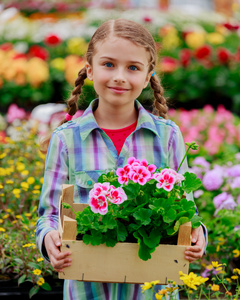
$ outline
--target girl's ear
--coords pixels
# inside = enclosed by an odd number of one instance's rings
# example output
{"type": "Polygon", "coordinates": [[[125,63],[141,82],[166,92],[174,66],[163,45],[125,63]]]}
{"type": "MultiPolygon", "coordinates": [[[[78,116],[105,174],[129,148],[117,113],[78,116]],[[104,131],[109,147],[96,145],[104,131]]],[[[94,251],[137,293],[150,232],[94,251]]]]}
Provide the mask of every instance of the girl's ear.
{"type": "Polygon", "coordinates": [[[93,81],[93,72],[92,67],[87,61],[85,65],[87,72],[87,78],[91,81],[93,81]]]}
{"type": "Polygon", "coordinates": [[[145,88],[146,88],[151,78],[152,72],[148,73],[148,74],[145,80],[144,87],[145,88]]]}

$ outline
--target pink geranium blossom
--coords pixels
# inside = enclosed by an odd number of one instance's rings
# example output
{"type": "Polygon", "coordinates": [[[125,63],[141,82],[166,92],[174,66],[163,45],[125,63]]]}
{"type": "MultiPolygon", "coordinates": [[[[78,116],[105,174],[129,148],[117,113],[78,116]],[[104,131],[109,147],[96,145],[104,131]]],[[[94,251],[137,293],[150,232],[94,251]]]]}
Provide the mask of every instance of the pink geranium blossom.
{"type": "Polygon", "coordinates": [[[129,180],[129,174],[131,170],[131,169],[130,165],[127,165],[122,168],[118,168],[116,171],[116,173],[118,177],[118,182],[121,184],[127,184],[129,180]]]}
{"type": "Polygon", "coordinates": [[[170,169],[164,169],[160,172],[162,173],[157,173],[154,177],[158,182],[156,186],[158,187],[156,188],[162,188],[167,191],[171,191],[173,189],[175,182],[176,184],[177,177],[174,170],[170,169]]]}
{"type": "Polygon", "coordinates": [[[113,186],[111,186],[111,189],[108,195],[108,197],[109,201],[115,204],[120,204],[124,202],[126,199],[127,201],[127,197],[123,189],[119,187],[120,188],[116,188],[113,186]]]}
{"type": "Polygon", "coordinates": [[[101,215],[105,215],[108,211],[108,205],[106,197],[103,195],[101,194],[97,196],[91,196],[90,199],[89,204],[91,208],[91,210],[95,213],[100,213],[101,215]]]}
{"type": "Polygon", "coordinates": [[[130,175],[130,178],[133,182],[138,183],[141,185],[144,185],[152,176],[152,175],[148,170],[146,167],[142,166],[134,166],[129,175],[130,175]]]}

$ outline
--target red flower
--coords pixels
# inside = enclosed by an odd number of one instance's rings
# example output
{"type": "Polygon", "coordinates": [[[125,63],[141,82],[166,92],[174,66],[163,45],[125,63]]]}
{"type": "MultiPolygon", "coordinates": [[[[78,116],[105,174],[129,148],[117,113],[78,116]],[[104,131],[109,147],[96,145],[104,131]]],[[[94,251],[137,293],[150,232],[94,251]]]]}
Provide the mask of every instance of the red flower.
{"type": "Polygon", "coordinates": [[[0,131],[0,143],[6,144],[7,143],[6,140],[6,133],[4,131],[0,131]]]}
{"type": "Polygon", "coordinates": [[[49,34],[51,35],[46,36],[44,41],[45,41],[46,44],[50,46],[55,46],[59,45],[62,41],[61,40],[58,36],[54,34],[49,34]]]}
{"type": "Polygon", "coordinates": [[[146,16],[143,18],[144,22],[149,23],[153,22],[152,21],[152,18],[148,16],[146,16]]]}
{"type": "Polygon", "coordinates": [[[229,61],[230,57],[231,56],[229,51],[225,48],[218,48],[217,51],[217,57],[220,62],[220,63],[225,64],[229,61]]]}
{"type": "Polygon", "coordinates": [[[222,25],[224,26],[224,27],[231,31],[237,31],[240,27],[240,25],[235,24],[237,25],[233,25],[229,23],[226,23],[222,25]]]}
{"type": "Polygon", "coordinates": [[[182,49],[180,52],[179,56],[180,58],[181,64],[184,66],[182,67],[186,67],[190,64],[191,58],[191,50],[189,49],[182,49]]]}
{"type": "Polygon", "coordinates": [[[210,54],[211,56],[212,51],[212,47],[208,45],[205,45],[201,47],[197,49],[196,49],[195,53],[195,57],[200,60],[209,58],[210,54]]]}
{"type": "Polygon", "coordinates": [[[43,59],[43,60],[47,60],[49,56],[48,51],[42,47],[41,47],[37,45],[34,45],[30,47],[29,51],[29,55],[33,57],[37,57],[43,59]]]}
{"type": "Polygon", "coordinates": [[[17,53],[13,58],[14,60],[23,58],[26,59],[27,59],[27,55],[23,53],[17,53]]]}
{"type": "Polygon", "coordinates": [[[13,48],[12,44],[7,42],[8,43],[4,43],[0,45],[0,49],[4,51],[8,51],[13,49],[13,48]]]}
{"type": "Polygon", "coordinates": [[[160,64],[160,68],[161,72],[168,73],[174,72],[178,66],[178,61],[175,59],[171,57],[163,57],[160,64]]]}

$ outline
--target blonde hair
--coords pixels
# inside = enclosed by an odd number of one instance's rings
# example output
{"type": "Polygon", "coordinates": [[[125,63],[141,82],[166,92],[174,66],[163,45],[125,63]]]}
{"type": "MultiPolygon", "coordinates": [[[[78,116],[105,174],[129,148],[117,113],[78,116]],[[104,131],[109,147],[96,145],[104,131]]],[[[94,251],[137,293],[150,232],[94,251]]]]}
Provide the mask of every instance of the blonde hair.
{"type": "MultiPolygon", "coordinates": [[[[96,31],[89,42],[88,49],[86,53],[86,59],[89,64],[92,65],[92,59],[97,49],[96,44],[101,41],[102,42],[110,36],[114,36],[124,38],[132,42],[137,45],[144,47],[150,55],[149,68],[148,72],[152,72],[156,65],[157,55],[155,42],[152,36],[148,30],[141,25],[135,22],[128,20],[124,19],[108,20],[100,26],[96,31]]],[[[166,100],[163,95],[164,94],[164,90],[157,75],[153,75],[150,80],[150,85],[153,91],[154,97],[154,104],[153,113],[162,117],[166,119],[167,117],[168,106],[167,105],[166,100]]],[[[79,72],[78,76],[75,82],[75,86],[67,102],[68,109],[68,113],[72,116],[77,112],[78,108],[77,102],[81,93],[84,81],[87,77],[87,72],[84,66],[79,72]]],[[[40,144],[42,152],[46,153],[47,149],[50,139],[50,137],[46,137],[40,144]]],[[[66,122],[64,118],[59,125],[60,125],[66,122]]]]}

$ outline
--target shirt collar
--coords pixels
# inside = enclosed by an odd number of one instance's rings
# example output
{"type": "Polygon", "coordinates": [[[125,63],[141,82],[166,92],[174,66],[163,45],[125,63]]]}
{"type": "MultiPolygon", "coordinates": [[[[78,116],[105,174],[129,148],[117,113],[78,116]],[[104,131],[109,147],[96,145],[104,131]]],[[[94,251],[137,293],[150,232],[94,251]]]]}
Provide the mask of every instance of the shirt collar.
{"type": "MultiPolygon", "coordinates": [[[[93,114],[94,109],[97,105],[98,101],[98,99],[92,100],[88,107],[84,112],[82,116],[78,119],[77,123],[79,123],[80,127],[80,133],[82,140],[85,140],[90,133],[95,129],[100,129],[100,128],[97,123],[93,114]]],[[[158,117],[154,116],[145,110],[138,100],[136,100],[135,103],[136,108],[139,112],[138,116],[138,120],[136,130],[139,130],[140,128],[144,128],[151,131],[158,136],[159,136],[157,130],[156,131],[156,126],[154,121],[153,118],[157,118],[158,117]]]]}

